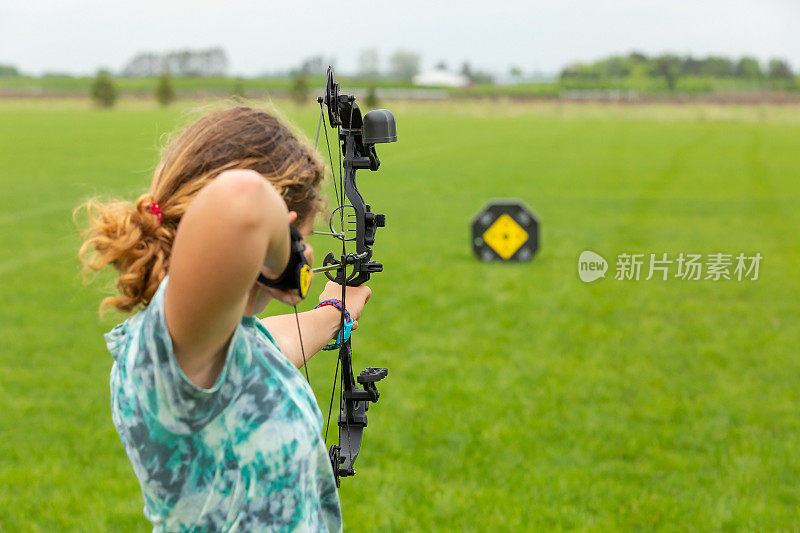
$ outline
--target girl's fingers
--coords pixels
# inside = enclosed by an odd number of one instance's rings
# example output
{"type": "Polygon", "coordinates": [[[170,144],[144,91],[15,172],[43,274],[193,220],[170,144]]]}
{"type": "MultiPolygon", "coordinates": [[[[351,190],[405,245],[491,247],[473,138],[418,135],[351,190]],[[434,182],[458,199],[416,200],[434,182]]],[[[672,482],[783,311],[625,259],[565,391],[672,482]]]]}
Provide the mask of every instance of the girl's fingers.
{"type": "Polygon", "coordinates": [[[301,299],[297,293],[297,291],[285,291],[265,286],[270,295],[274,298],[286,304],[291,305],[297,305],[301,299]]]}

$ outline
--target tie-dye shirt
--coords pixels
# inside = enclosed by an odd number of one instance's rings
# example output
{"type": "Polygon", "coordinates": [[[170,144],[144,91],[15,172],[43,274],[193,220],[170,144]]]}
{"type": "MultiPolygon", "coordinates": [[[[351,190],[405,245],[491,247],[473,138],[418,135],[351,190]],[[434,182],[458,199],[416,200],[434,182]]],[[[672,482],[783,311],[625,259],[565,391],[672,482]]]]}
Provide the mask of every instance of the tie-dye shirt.
{"type": "Polygon", "coordinates": [[[168,276],[163,281],[148,307],[114,328],[105,336],[108,348],[115,360],[110,377],[112,418],[142,488],[145,515],[154,525],[154,531],[340,531],[342,527],[339,500],[326,448],[321,435],[322,415],[306,380],[281,352],[270,334],[255,316],[243,316],[230,341],[223,370],[215,385],[209,389],[198,388],[186,377],[177,363],[164,316],[164,297],[168,276]]]}

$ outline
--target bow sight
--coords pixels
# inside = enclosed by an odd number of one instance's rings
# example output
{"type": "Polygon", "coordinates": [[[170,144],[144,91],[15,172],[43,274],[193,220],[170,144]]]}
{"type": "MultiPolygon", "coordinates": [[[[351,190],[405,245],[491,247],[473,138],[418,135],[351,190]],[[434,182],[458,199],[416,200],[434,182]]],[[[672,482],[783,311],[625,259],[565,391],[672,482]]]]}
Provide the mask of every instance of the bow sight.
{"type": "MultiPolygon", "coordinates": [[[[321,126],[326,105],[329,127],[337,129],[339,146],[339,186],[337,190],[338,207],[332,212],[329,220],[330,234],[342,241],[342,255],[337,259],[332,252],[326,255],[321,268],[315,269],[342,286],[342,302],[345,303],[346,287],[358,286],[369,280],[371,274],[381,272],[382,264],[372,260],[372,248],[377,228],[385,226],[385,215],[373,213],[358,190],[356,183],[356,170],[361,169],[378,170],[380,161],[375,150],[375,144],[397,141],[395,118],[390,111],[384,109],[368,111],[363,117],[353,95],[340,94],[333,69],[329,66],[324,95],[318,98],[321,126]],[[356,249],[348,252],[346,243],[354,243],[356,249]],[[334,227],[334,221],[338,218],[341,225],[338,232],[334,227]],[[355,226],[355,235],[346,230],[355,226]],[[345,196],[349,203],[345,205],[345,196]]],[[[364,428],[367,424],[366,412],[370,402],[377,402],[380,395],[375,384],[389,373],[385,368],[367,368],[355,379],[353,370],[351,342],[348,338],[339,346],[339,361],[341,368],[339,431],[339,444],[331,446],[329,453],[337,487],[341,477],[355,475],[353,465],[359,452],[364,428]]],[[[333,158],[328,144],[329,158],[333,169],[333,158]]],[[[344,312],[340,328],[344,325],[344,312]]],[[[324,133],[327,140],[327,126],[324,133]]]]}

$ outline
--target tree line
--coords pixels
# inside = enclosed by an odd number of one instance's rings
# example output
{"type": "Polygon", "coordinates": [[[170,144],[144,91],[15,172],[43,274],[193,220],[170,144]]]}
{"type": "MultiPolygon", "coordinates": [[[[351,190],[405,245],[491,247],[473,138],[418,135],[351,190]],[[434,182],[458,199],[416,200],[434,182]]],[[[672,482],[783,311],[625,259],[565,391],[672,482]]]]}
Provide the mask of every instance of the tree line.
{"type": "Polygon", "coordinates": [[[122,77],[156,77],[167,71],[173,76],[188,77],[210,77],[226,75],[229,65],[227,55],[222,48],[217,47],[204,50],[196,50],[186,49],[162,53],[150,52],[139,53],[126,63],[121,72],[122,77]]]}
{"type": "Polygon", "coordinates": [[[637,51],[624,56],[616,55],[590,63],[573,63],[565,67],[560,74],[560,80],[588,80],[621,79],[633,77],[663,77],[669,89],[674,90],[678,78],[691,76],[717,78],[729,78],[754,81],[769,80],[794,80],[795,74],[787,61],[780,58],[773,58],[764,64],[754,57],[746,56],[736,59],[720,56],[709,56],[697,58],[690,55],[681,57],[673,54],[664,54],[650,57],[637,51]]]}
{"type": "MultiPolygon", "coordinates": [[[[754,87],[793,92],[800,90],[800,81],[787,60],[775,58],[762,62],[751,56],[733,58],[712,55],[700,57],[665,54],[649,56],[636,51],[625,55],[614,55],[589,63],[572,63],[561,70],[558,79],[526,80],[521,68],[512,66],[506,79],[511,85],[495,86],[492,74],[473,67],[466,61],[453,70],[473,84],[464,90],[486,94],[557,95],[563,90],[619,87],[642,91],[662,91],[664,85],[673,92],[681,78],[688,78],[680,83],[682,91],[714,91],[717,87],[750,90],[754,87]]],[[[136,78],[155,79],[156,85],[148,85],[161,105],[167,105],[177,97],[172,80],[186,88],[188,79],[196,78],[189,86],[204,87],[206,77],[215,92],[226,91],[234,97],[245,97],[245,87],[256,88],[255,80],[264,79],[275,91],[284,93],[301,103],[308,103],[312,84],[318,84],[328,64],[336,64],[337,60],[319,55],[303,59],[293,69],[248,80],[227,77],[229,63],[226,54],[220,47],[200,50],[178,50],[161,53],[142,52],[130,59],[115,76],[107,70],[100,70],[90,89],[91,97],[101,106],[113,106],[118,94],[117,85],[145,87],[136,78]],[[228,82],[232,85],[221,89],[228,82]]],[[[408,87],[414,76],[421,71],[422,56],[414,51],[401,49],[383,58],[376,48],[361,49],[351,76],[358,78],[367,95],[366,101],[373,106],[377,105],[378,87],[408,87]]],[[[0,64],[0,78],[28,77],[13,64],[0,64]]],[[[436,70],[449,70],[446,62],[440,61],[434,65],[436,70]]],[[[50,74],[41,77],[68,78],[72,76],[50,74]]],[[[17,83],[9,83],[9,87],[25,87],[17,83]]]]}
{"type": "MultiPolygon", "coordinates": [[[[353,75],[363,80],[375,80],[380,79],[397,80],[406,82],[412,80],[414,76],[421,73],[422,55],[414,51],[405,49],[398,49],[383,60],[377,48],[367,48],[360,51],[357,57],[357,68],[353,75]]],[[[319,55],[304,59],[296,68],[290,70],[289,75],[294,78],[300,76],[316,76],[324,74],[328,65],[336,63],[335,59],[319,55]]],[[[492,83],[494,78],[492,74],[486,71],[474,67],[467,61],[463,61],[457,71],[473,83],[492,83]]],[[[435,66],[435,70],[448,70],[448,64],[440,59],[435,66]]]]}

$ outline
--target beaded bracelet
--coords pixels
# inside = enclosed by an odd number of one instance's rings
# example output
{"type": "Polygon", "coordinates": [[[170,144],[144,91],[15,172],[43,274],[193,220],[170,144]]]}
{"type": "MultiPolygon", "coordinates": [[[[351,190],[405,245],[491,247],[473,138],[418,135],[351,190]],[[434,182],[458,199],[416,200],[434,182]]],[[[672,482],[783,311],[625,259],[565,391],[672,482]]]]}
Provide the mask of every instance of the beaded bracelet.
{"type": "MultiPolygon", "coordinates": [[[[327,351],[337,349],[350,338],[350,334],[352,329],[353,321],[349,312],[344,307],[344,327],[340,330],[336,340],[331,344],[326,345],[322,349],[327,351]]],[[[316,305],[314,309],[320,308],[326,306],[333,306],[342,312],[343,306],[342,301],[337,299],[331,299],[322,301],[316,305]]]]}

